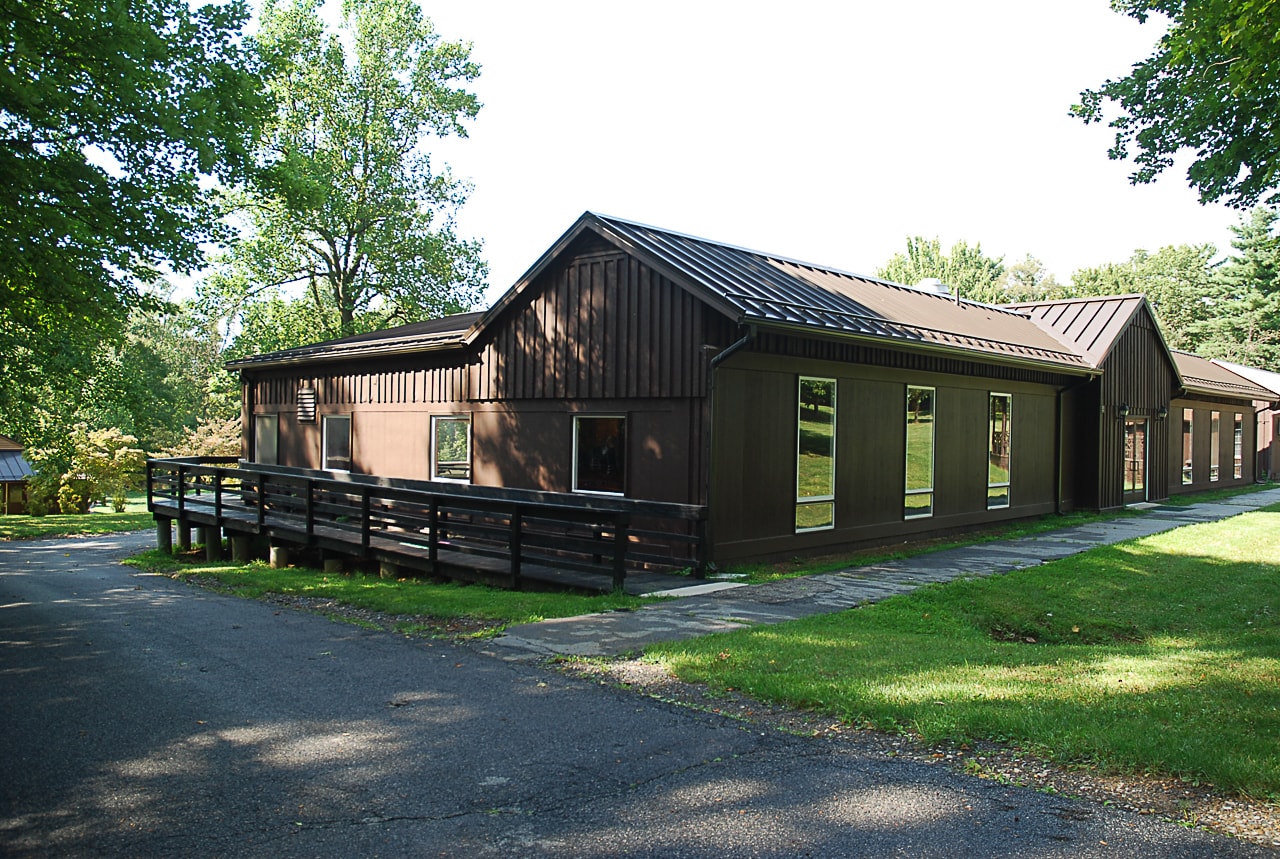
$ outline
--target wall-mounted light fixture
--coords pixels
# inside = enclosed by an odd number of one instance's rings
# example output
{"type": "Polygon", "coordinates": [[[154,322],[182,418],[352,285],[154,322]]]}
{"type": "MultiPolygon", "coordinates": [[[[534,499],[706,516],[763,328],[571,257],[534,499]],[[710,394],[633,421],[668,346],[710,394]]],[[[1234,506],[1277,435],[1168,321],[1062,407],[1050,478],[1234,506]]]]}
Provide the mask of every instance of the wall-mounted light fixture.
{"type": "Polygon", "coordinates": [[[1119,419],[1124,420],[1129,416],[1130,410],[1127,403],[1121,403],[1117,409],[1119,419]]]}
{"type": "Polygon", "coordinates": [[[1167,419],[1169,412],[1169,408],[1166,406],[1161,406],[1158,410],[1156,416],[1157,420],[1162,421],[1167,419]]]}

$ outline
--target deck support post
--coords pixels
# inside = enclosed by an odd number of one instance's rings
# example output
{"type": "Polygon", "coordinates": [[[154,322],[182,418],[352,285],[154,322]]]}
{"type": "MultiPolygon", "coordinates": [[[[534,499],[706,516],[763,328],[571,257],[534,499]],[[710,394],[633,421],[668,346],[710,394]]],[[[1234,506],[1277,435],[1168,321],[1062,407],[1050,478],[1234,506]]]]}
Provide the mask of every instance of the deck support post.
{"type": "Polygon", "coordinates": [[[250,535],[239,533],[229,534],[229,541],[231,549],[232,560],[237,563],[246,563],[252,559],[252,543],[250,535]]]}
{"type": "Polygon", "coordinates": [[[626,557],[629,540],[629,531],[630,523],[628,515],[623,514],[616,517],[615,524],[613,567],[613,585],[615,590],[620,591],[624,588],[626,569],[626,557]]]}
{"type": "Polygon", "coordinates": [[[157,536],[157,548],[162,552],[166,554],[172,554],[173,549],[172,520],[165,518],[156,518],[157,536]]]}
{"type": "Polygon", "coordinates": [[[179,551],[185,552],[191,550],[192,546],[192,529],[190,520],[180,516],[177,520],[177,543],[179,551]]]}
{"type": "Polygon", "coordinates": [[[211,562],[222,560],[222,538],[221,529],[215,525],[203,527],[205,556],[206,560],[211,562]]]}
{"type": "Polygon", "coordinates": [[[401,578],[399,566],[389,561],[380,561],[379,568],[379,577],[382,579],[388,579],[392,580],[401,578]]]}
{"type": "Polygon", "coordinates": [[[323,572],[331,574],[335,574],[342,573],[344,568],[344,559],[339,556],[326,556],[323,560],[323,572]]]}
{"type": "Polygon", "coordinates": [[[280,544],[272,543],[269,549],[269,566],[273,569],[280,569],[287,568],[289,563],[289,552],[288,547],[280,544]]]}

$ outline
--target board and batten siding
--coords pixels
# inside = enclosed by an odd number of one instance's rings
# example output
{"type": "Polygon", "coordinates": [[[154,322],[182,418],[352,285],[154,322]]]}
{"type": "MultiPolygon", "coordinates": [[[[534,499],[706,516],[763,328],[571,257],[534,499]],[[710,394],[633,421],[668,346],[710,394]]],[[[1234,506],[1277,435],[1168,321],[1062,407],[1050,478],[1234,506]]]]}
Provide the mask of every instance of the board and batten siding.
{"type": "Polygon", "coordinates": [[[723,348],[736,338],[733,326],[723,317],[707,309],[696,297],[630,256],[615,251],[580,253],[547,272],[505,312],[506,319],[489,341],[482,344],[472,397],[480,402],[531,399],[583,400],[600,399],[698,398],[707,396],[709,348],[723,348]]]}
{"type": "Polygon", "coordinates": [[[1131,321],[1102,364],[1098,467],[1099,477],[1097,508],[1108,509],[1124,506],[1124,422],[1117,411],[1122,404],[1129,408],[1129,418],[1147,418],[1147,499],[1163,499],[1169,496],[1168,469],[1165,464],[1169,461],[1168,434],[1157,421],[1160,408],[1170,407],[1176,376],[1153,319],[1144,309],[1131,321]]]}
{"type": "Polygon", "coordinates": [[[712,455],[711,524],[716,562],[801,552],[819,552],[861,543],[880,543],[946,529],[961,528],[1053,512],[1056,506],[1057,385],[994,378],[1003,369],[989,364],[973,375],[958,375],[843,362],[788,358],[745,350],[730,358],[717,370],[712,455]],[[836,379],[835,528],[795,533],[798,380],[801,376],[836,379]],[[910,384],[935,388],[935,515],[921,519],[904,519],[906,389],[910,384]],[[987,510],[989,394],[996,392],[1013,395],[1011,506],[987,510]]]}

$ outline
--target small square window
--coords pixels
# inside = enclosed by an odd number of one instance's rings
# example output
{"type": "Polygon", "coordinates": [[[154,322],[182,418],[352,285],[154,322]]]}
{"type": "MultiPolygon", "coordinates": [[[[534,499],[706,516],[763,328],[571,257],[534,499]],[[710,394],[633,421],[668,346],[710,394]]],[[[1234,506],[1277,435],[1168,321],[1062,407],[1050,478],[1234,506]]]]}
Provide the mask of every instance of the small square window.
{"type": "Polygon", "coordinates": [[[431,479],[444,481],[469,482],[471,475],[471,420],[469,416],[433,417],[431,479]]]}
{"type": "Polygon", "coordinates": [[[573,491],[615,494],[625,494],[626,484],[626,418],[621,416],[577,417],[574,424],[574,462],[573,491]]]}

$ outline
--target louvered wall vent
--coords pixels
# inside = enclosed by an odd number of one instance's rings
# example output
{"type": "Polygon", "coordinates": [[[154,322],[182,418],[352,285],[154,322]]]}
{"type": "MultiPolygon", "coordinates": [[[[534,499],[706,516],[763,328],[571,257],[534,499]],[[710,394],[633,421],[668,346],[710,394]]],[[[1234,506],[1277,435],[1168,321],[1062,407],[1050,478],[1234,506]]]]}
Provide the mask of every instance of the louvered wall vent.
{"type": "Polygon", "coordinates": [[[317,406],[316,390],[309,387],[301,387],[298,392],[297,398],[298,412],[298,422],[303,423],[312,423],[316,422],[317,406]]]}

